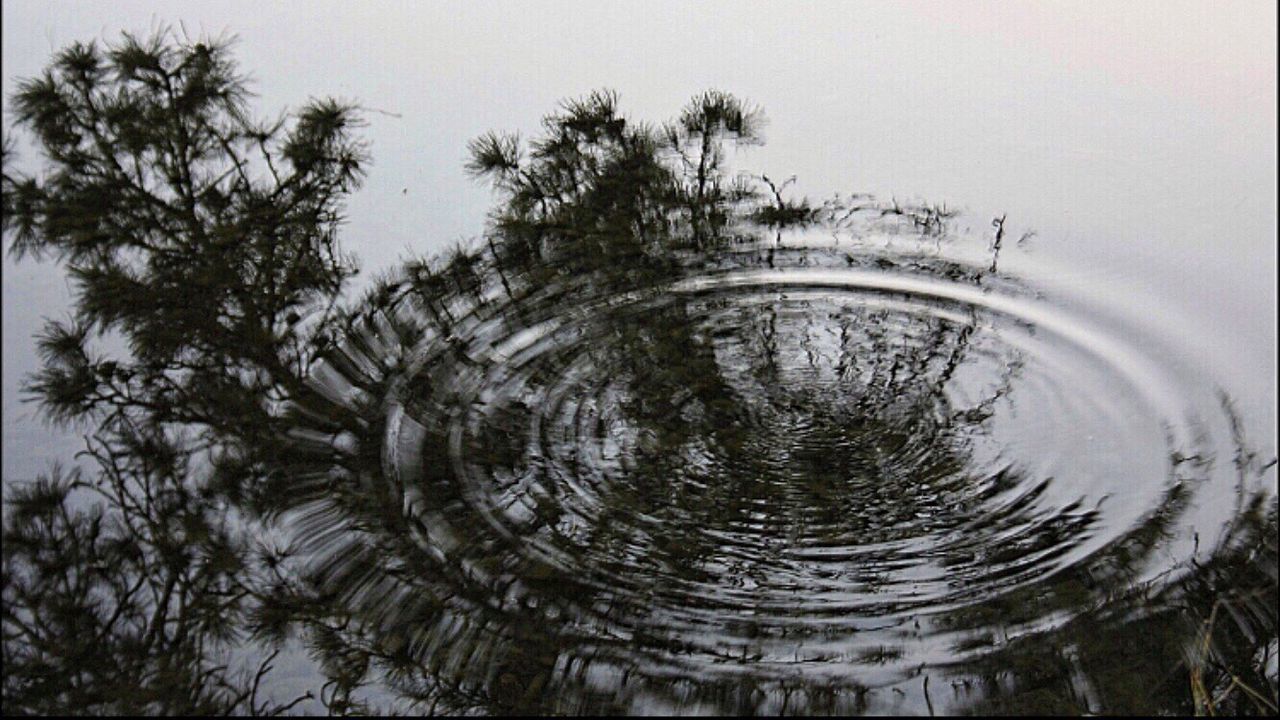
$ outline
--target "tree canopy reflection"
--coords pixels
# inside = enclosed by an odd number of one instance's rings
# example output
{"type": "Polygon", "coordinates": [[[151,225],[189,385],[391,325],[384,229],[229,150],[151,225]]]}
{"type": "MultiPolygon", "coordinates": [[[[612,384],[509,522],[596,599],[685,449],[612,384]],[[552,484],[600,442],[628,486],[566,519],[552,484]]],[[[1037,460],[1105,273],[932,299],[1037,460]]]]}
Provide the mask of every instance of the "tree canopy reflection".
{"type": "MultiPolygon", "coordinates": [[[[355,265],[337,247],[343,201],[365,172],[358,107],[322,99],[276,122],[253,121],[227,44],[159,36],[69,47],[15,96],[16,120],[42,147],[47,170],[36,177],[14,171],[5,146],[4,225],[14,253],[57,259],[77,283],[73,319],[51,324],[40,342],[45,364],[29,385],[52,419],[87,423],[95,475],[57,475],[6,493],[4,564],[5,706],[25,712],[270,713],[292,708],[258,698],[271,659],[237,674],[223,660],[236,643],[303,639],[327,677],[319,699],[333,712],[362,712],[361,687],[382,681],[418,710],[436,712],[855,712],[899,709],[996,712],[1275,711],[1275,498],[1248,500],[1212,558],[1173,584],[1137,582],[1163,550],[1209,457],[1171,456],[1168,494],[1118,541],[1058,568],[1100,529],[1098,506],[1043,501],[1050,481],[992,451],[995,407],[1019,386],[1025,364],[1018,345],[996,342],[982,310],[900,291],[853,296],[776,284],[700,285],[739,272],[815,268],[912,273],[974,288],[1022,291],[996,271],[1006,223],[997,218],[988,258],[979,264],[948,261],[936,251],[954,239],[951,209],[850,195],[814,205],[767,177],[733,172],[727,149],[761,143],[762,112],[727,92],[703,92],[664,125],[629,120],[610,91],[562,103],[531,142],[492,132],[472,142],[469,171],[494,185],[499,200],[481,239],[411,263],[354,303],[341,298],[355,265]],[[783,237],[796,231],[901,238],[913,251],[873,252],[865,245],[791,246],[783,237]],[[1159,695],[1134,692],[1134,677],[1178,677],[1159,695]],[[122,337],[130,352],[110,358],[93,346],[95,336],[122,337]],[[88,511],[76,493],[100,494],[88,511]]],[[[1241,476],[1268,472],[1236,435],[1241,476]]]]}

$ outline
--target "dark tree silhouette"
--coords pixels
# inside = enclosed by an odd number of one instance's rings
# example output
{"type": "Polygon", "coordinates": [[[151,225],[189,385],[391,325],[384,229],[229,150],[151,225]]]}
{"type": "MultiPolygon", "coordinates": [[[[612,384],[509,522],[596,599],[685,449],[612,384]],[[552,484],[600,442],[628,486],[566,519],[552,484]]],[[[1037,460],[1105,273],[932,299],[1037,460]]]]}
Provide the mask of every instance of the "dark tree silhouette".
{"type": "Polygon", "coordinates": [[[354,268],[335,246],[343,198],[360,184],[365,158],[362,144],[350,135],[359,124],[355,107],[330,100],[316,101],[291,117],[264,124],[248,119],[247,91],[223,43],[188,43],[163,34],[143,42],[127,35],[121,43],[106,50],[78,43],[59,53],[43,76],[24,81],[13,99],[17,124],[32,131],[49,163],[40,177],[4,171],[5,223],[13,254],[51,257],[64,265],[77,285],[73,320],[50,324],[41,347],[48,362],[31,386],[54,419],[72,419],[104,411],[143,412],[155,422],[201,423],[232,434],[245,434],[244,421],[261,413],[261,397],[274,397],[303,376],[318,340],[316,332],[354,268]],[[128,342],[132,358],[97,359],[85,347],[90,334],[118,333],[128,342]]]}
{"type": "Polygon", "coordinates": [[[336,246],[344,198],[360,184],[366,159],[355,106],[326,98],[266,124],[250,118],[246,80],[238,73],[226,39],[194,42],[165,30],[145,40],[128,35],[109,47],[76,43],[57,54],[42,75],[23,81],[12,100],[16,127],[30,132],[44,157],[43,171],[33,176],[14,170],[12,135],[4,142],[3,227],[12,254],[59,261],[75,283],[71,318],[49,322],[38,344],[44,363],[27,387],[51,419],[90,428],[87,455],[96,469],[87,476],[53,474],[25,487],[8,488],[4,525],[4,702],[9,713],[264,713],[287,708],[259,700],[257,690],[271,658],[247,675],[227,667],[228,649],[245,637],[262,589],[280,574],[283,551],[256,543],[245,530],[273,473],[270,437],[278,430],[278,404],[300,386],[314,357],[325,348],[342,287],[356,269],[336,246]],[[128,353],[109,356],[95,338],[126,342],[128,353]]]}
{"type": "MultiPolygon", "coordinates": [[[[492,183],[499,197],[484,243],[411,264],[349,311],[339,304],[355,264],[338,250],[343,200],[360,185],[366,160],[357,105],[322,99],[265,124],[250,118],[247,87],[223,40],[193,42],[164,31],[146,40],[127,35],[115,45],[75,44],[58,54],[42,76],[24,81],[13,99],[15,125],[31,133],[45,160],[36,176],[14,170],[12,136],[3,143],[3,231],[14,255],[59,261],[76,284],[71,318],[49,323],[38,342],[43,364],[27,387],[51,419],[88,428],[89,472],[52,472],[35,482],[6,488],[3,537],[3,701],[12,713],[275,714],[297,705],[262,699],[263,685],[283,640],[300,634],[328,679],[318,698],[332,713],[367,712],[356,693],[375,669],[404,698],[429,711],[533,712],[555,706],[553,672],[577,638],[525,606],[508,630],[485,636],[483,653],[463,635],[431,635],[469,614],[502,622],[488,578],[512,571],[544,596],[570,608],[596,599],[571,579],[537,563],[486,570],[502,547],[458,497],[445,419],[471,400],[459,382],[478,363],[469,344],[489,322],[527,328],[581,299],[655,287],[739,240],[760,241],[761,231],[814,224],[833,230],[877,224],[941,242],[953,213],[944,207],[888,205],[857,195],[815,206],[783,196],[790,183],[730,172],[725,148],[762,143],[760,110],[724,92],[700,93],[669,123],[651,126],[622,116],[615,93],[603,91],[563,103],[532,142],[493,132],[471,142],[469,172],[492,183]],[[422,424],[416,485],[382,475],[388,395],[394,390],[422,424]],[[479,538],[466,568],[417,543],[425,529],[407,501],[439,503],[479,538]],[[265,653],[246,665],[231,659],[245,641],[263,641],[265,653]],[[272,522],[287,519],[292,542],[272,543],[272,522]],[[129,351],[114,355],[102,350],[122,341],[129,351]]],[[[796,510],[794,523],[845,522],[837,478],[857,472],[868,457],[796,449],[790,459],[812,482],[779,490],[736,477],[673,503],[665,480],[698,438],[732,449],[746,444],[749,406],[722,374],[710,334],[698,331],[683,300],[613,327],[616,359],[595,348],[628,395],[619,413],[654,439],[617,504],[722,519],[758,501],[833,509],[824,517],[796,510]]],[[[892,452],[905,436],[898,425],[927,426],[930,411],[949,410],[942,391],[966,356],[977,322],[916,323],[920,343],[895,347],[874,316],[831,316],[841,342],[834,370],[857,394],[826,391],[812,422],[825,444],[892,452]]],[[[735,341],[744,381],[781,408],[783,351],[799,347],[819,371],[806,326],[788,325],[768,310],[735,341]]],[[[520,461],[531,408],[512,398],[470,453],[502,469],[520,461]]],[[[1211,700],[1247,690],[1268,680],[1226,671],[1252,660],[1210,653],[1207,630],[1194,692],[1211,700]]],[[[650,556],[680,561],[716,550],[701,533],[653,539],[650,556]]],[[[981,425],[1015,373],[985,401],[937,419],[937,431],[981,425]]],[[[995,275],[1004,217],[996,220],[990,269],[966,276],[958,266],[939,266],[951,279],[980,284],[995,275]]],[[[601,549],[634,547],[623,524],[602,526],[592,539],[601,549]]],[[[750,262],[799,262],[779,241],[750,262]]],[[[1212,605],[1209,614],[1253,609],[1253,594],[1212,605]]],[[[536,523],[552,524],[560,509],[549,503],[535,508],[536,523]]],[[[958,440],[939,461],[960,464],[964,447],[958,440]]],[[[897,520],[858,529],[865,536],[897,520]]],[[[954,623],[981,623],[957,611],[954,623]]]]}
{"type": "MultiPolygon", "coordinates": [[[[544,261],[558,269],[604,268],[628,260],[628,269],[666,265],[674,251],[685,249],[709,250],[723,240],[732,223],[757,211],[760,194],[751,178],[729,175],[725,160],[725,144],[759,144],[763,113],[729,94],[713,90],[694,97],[675,120],[659,126],[633,121],[620,114],[616,92],[598,91],[583,98],[563,102],[559,111],[543,118],[543,135],[530,143],[527,154],[518,136],[490,132],[471,142],[468,169],[474,176],[492,181],[500,200],[492,216],[492,230],[503,241],[494,248],[505,253],[500,262],[531,270],[532,261],[544,261]]],[[[805,219],[797,215],[789,225],[805,219]]]]}

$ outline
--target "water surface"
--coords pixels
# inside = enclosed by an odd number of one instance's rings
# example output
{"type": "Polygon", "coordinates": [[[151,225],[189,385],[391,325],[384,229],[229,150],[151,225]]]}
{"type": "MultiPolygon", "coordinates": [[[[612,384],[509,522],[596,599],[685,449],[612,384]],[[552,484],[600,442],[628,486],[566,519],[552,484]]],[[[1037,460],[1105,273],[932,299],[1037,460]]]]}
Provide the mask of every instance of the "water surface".
{"type": "Polygon", "coordinates": [[[451,711],[805,713],[846,712],[1186,712],[1197,697],[1184,678],[1197,666],[1263,668],[1275,652],[1275,469],[1242,422],[1230,392],[1187,348],[1187,328],[1135,318],[1130,305],[1112,306],[1041,280],[1053,274],[1022,252],[1013,272],[988,238],[874,212],[842,218],[823,232],[748,234],[716,251],[686,253],[659,267],[576,258],[521,272],[483,261],[427,280],[408,275],[372,302],[343,349],[316,373],[316,396],[297,405],[298,492],[290,522],[314,557],[314,579],[361,613],[418,675],[409,679],[428,708],[451,711]],[[356,512],[336,498],[361,496],[356,512]]]}

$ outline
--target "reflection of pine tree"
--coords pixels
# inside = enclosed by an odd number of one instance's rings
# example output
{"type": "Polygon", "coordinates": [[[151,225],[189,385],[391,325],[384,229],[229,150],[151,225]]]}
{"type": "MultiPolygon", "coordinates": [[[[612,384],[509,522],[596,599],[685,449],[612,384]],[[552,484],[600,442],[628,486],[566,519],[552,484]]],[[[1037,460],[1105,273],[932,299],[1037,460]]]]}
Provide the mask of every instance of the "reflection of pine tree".
{"type": "MultiPolygon", "coordinates": [[[[522,540],[491,537],[487,520],[474,514],[462,492],[469,480],[454,476],[448,419],[467,415],[475,398],[467,393],[495,327],[505,336],[568,316],[621,292],[646,292],[710,261],[758,227],[834,221],[783,197],[778,186],[765,202],[746,179],[727,180],[722,143],[756,141],[759,115],[727,94],[697,96],[678,121],[657,130],[621,118],[613,94],[597,93],[546,118],[546,136],[531,143],[528,155],[516,137],[488,134],[473,143],[471,171],[494,182],[501,196],[485,246],[478,252],[457,248],[450,258],[412,263],[402,283],[390,283],[370,295],[368,320],[331,364],[335,389],[347,384],[381,394],[371,368],[394,372],[386,360],[414,347],[420,369],[398,395],[420,426],[411,466],[420,468],[388,497],[389,508],[418,508],[387,523],[387,531],[414,533],[415,513],[426,512],[441,557],[382,537],[373,518],[326,503],[328,522],[304,533],[332,560],[317,578],[329,598],[376,620],[371,627],[413,627],[410,655],[394,660],[375,630],[349,641],[386,662],[401,689],[413,696],[459,709],[479,699],[491,707],[540,708],[551,665],[585,641],[609,644],[602,638],[547,623],[514,607],[492,617],[483,608],[512,576],[571,617],[591,606],[594,593],[581,580],[544,565],[502,566],[504,555],[518,556],[522,540]],[[455,598],[442,604],[416,603],[390,615],[388,608],[423,596],[455,598]],[[480,623],[469,630],[454,626],[459,613],[480,623]],[[394,330],[387,323],[419,322],[422,330],[394,330]],[[507,657],[485,672],[483,658],[507,657]],[[324,528],[342,526],[344,542],[332,544],[338,534],[324,528]],[[465,664],[450,659],[475,652],[465,664]]],[[[823,365],[812,321],[799,339],[794,322],[767,306],[760,315],[762,347],[740,347],[728,361],[688,299],[666,297],[639,313],[601,311],[572,343],[608,374],[621,399],[622,418],[641,436],[626,483],[607,485],[603,514],[574,540],[584,552],[616,557],[617,566],[656,562],[696,579],[698,558],[711,558],[720,550],[695,528],[719,525],[745,503],[829,507],[828,518],[840,516],[841,478],[871,471],[866,460],[824,458],[796,451],[793,469],[829,479],[782,490],[745,471],[701,491],[675,478],[688,470],[688,453],[700,446],[741,449],[752,440],[750,390],[725,377],[726,364],[756,367],[763,397],[791,407],[815,403],[794,380],[795,359],[783,356],[800,346],[810,365],[823,365]],[[670,520],[667,531],[639,538],[628,517],[635,511],[670,520]]],[[[913,417],[934,410],[948,370],[961,362],[966,330],[924,320],[906,344],[874,317],[844,324],[843,344],[830,364],[843,368],[844,403],[816,416],[816,435],[835,443],[889,442],[912,431],[913,417]],[[850,415],[890,405],[899,409],[891,420],[850,415]],[[855,379],[855,368],[873,376],[855,379]]],[[[528,457],[530,420],[546,410],[513,398],[489,399],[479,431],[461,450],[501,483],[533,483],[535,506],[519,532],[556,537],[566,520],[560,498],[542,495],[555,486],[545,457],[528,457]]],[[[543,356],[523,386],[530,397],[549,391],[564,368],[555,353],[543,356]]],[[[384,441],[373,408],[363,436],[372,447],[384,441]]],[[[378,462],[355,472],[378,483],[378,462]]],[[[871,205],[864,216],[899,218],[871,205]]],[[[571,473],[580,459],[571,451],[565,457],[571,473]]],[[[797,528],[816,522],[796,515],[797,528]]]]}
{"type": "MultiPolygon", "coordinates": [[[[46,173],[32,178],[13,171],[5,145],[4,228],[16,253],[62,261],[78,285],[73,320],[50,325],[39,346],[46,362],[30,386],[53,419],[92,422],[93,477],[52,475],[7,496],[4,535],[4,700],[17,712],[272,712],[286,710],[257,696],[270,659],[237,673],[222,663],[226,649],[249,635],[280,642],[299,626],[329,679],[320,700],[334,711],[362,711],[355,692],[376,667],[401,695],[430,711],[627,710],[627,697],[601,697],[584,678],[584,667],[645,651],[746,662],[774,629],[759,621],[732,621],[739,648],[693,648],[632,626],[625,636],[596,633],[629,600],[520,551],[521,532],[548,537],[564,528],[568,511],[542,487],[506,536],[474,505],[455,463],[460,451],[511,487],[539,484],[549,459],[526,454],[542,409],[515,398],[479,398],[492,338],[530,329],[627,292],[644,296],[687,271],[732,265],[731,254],[772,228],[769,268],[796,261],[780,243],[783,229],[810,225],[850,232],[868,228],[943,242],[952,211],[852,196],[815,206],[783,196],[788,182],[729,174],[726,147],[760,142],[760,111],[723,92],[699,94],[671,123],[654,127],[622,117],[614,93],[600,92],[564,103],[527,147],[512,135],[488,134],[472,142],[470,171],[493,182],[499,197],[484,244],[406,266],[403,281],[383,283],[346,316],[334,307],[353,265],[336,250],[342,199],[359,185],[364,161],[355,107],[322,100],[272,124],[248,120],[245,87],[221,42],[191,43],[163,34],[151,40],[70,47],[14,97],[17,123],[33,132],[45,153],[46,173]],[[260,517],[280,520],[298,544],[283,550],[251,539],[244,529],[260,517]],[[455,448],[454,424],[488,402],[480,434],[455,448]],[[407,446],[388,447],[390,401],[403,402],[407,446]],[[131,352],[110,358],[93,348],[96,333],[125,339],[131,352]],[[97,493],[100,504],[78,512],[77,493],[97,493]]],[[[950,407],[948,385],[980,337],[976,315],[967,323],[852,312],[787,314],[769,303],[729,339],[698,325],[708,309],[687,298],[662,298],[639,317],[600,316],[583,343],[623,400],[618,420],[648,438],[624,485],[606,486],[601,518],[575,542],[619,562],[664,563],[687,583],[712,576],[699,567],[721,549],[697,528],[733,524],[755,507],[778,508],[770,530],[878,539],[921,507],[905,502],[872,517],[842,503],[851,481],[871,475],[887,493],[912,479],[875,475],[911,436],[938,447],[934,468],[943,475],[966,465],[964,433],[980,428],[1018,370],[971,408],[950,407]],[[694,459],[718,452],[737,459],[722,483],[677,482],[699,472],[694,459]],[[668,532],[637,540],[628,512],[667,520],[668,532]],[[760,482],[778,470],[750,457],[785,456],[796,483],[760,482]],[[808,443],[792,443],[785,422],[803,413],[808,443]]],[[[808,711],[862,709],[866,691],[855,683],[799,686],[750,675],[698,686],[723,707],[750,711],[763,688],[776,690],[808,711]]],[[[1209,659],[1239,669],[1247,660],[1218,650],[1196,669],[1203,692],[1245,697],[1209,659]]],[[[1064,607],[1081,597],[1069,581],[1006,611],[1029,613],[1064,607]]],[[[1138,529],[1125,547],[1153,553],[1169,519],[1161,516],[1138,529]]],[[[1088,525],[1082,511],[1031,539],[1052,546],[1088,525]]],[[[532,393],[556,383],[560,366],[549,363],[526,381],[532,393]]],[[[940,618],[960,628],[987,624],[980,613],[940,618]]],[[[1231,599],[1224,612],[1255,612],[1253,596],[1231,599]]],[[[678,691],[655,681],[645,690],[677,702],[678,691]]],[[[859,661],[881,662],[897,650],[886,646],[859,661]]],[[[1123,571],[1137,557],[1106,557],[1123,571]]],[[[982,283],[983,273],[948,278],[982,283]]]]}
{"type": "Polygon", "coordinates": [[[39,344],[44,363],[28,387],[54,421],[87,423],[94,429],[87,454],[96,466],[92,479],[52,477],[12,493],[5,518],[5,706],[14,712],[258,712],[275,708],[256,699],[259,676],[240,677],[217,660],[220,649],[243,638],[265,573],[279,564],[274,551],[255,552],[234,510],[262,509],[271,495],[271,438],[281,430],[274,406],[300,389],[335,317],[334,302],[354,267],[336,249],[343,200],[360,182],[365,152],[350,133],[359,125],[355,108],[329,100],[315,101],[291,116],[263,124],[249,118],[246,87],[223,40],[193,42],[162,32],[146,40],[126,36],[115,45],[75,44],[57,54],[44,74],[22,82],[12,101],[17,125],[31,132],[46,161],[43,174],[28,177],[12,168],[12,144],[4,146],[3,229],[18,257],[52,258],[65,266],[75,284],[73,318],[49,324],[39,344]],[[92,347],[101,334],[125,341],[130,352],[113,358],[92,347]],[[82,490],[96,491],[101,502],[86,512],[76,512],[82,490]]]}
{"type": "Polygon", "coordinates": [[[4,698],[8,711],[50,714],[90,708],[101,712],[153,714],[276,713],[289,709],[303,698],[281,706],[258,696],[277,653],[272,652],[255,667],[236,672],[228,668],[226,653],[239,638],[272,567],[280,558],[278,549],[253,543],[228,520],[228,503],[206,495],[193,478],[183,447],[149,429],[129,425],[95,437],[88,450],[99,466],[97,475],[87,480],[76,473],[64,478],[58,471],[32,484],[7,490],[4,540],[4,698]],[[70,496],[79,490],[97,493],[104,501],[85,512],[70,496]]]}
{"type": "Polygon", "coordinates": [[[503,199],[492,217],[501,266],[529,272],[540,261],[563,271],[578,269],[632,273],[671,262],[671,252],[684,247],[707,248],[724,239],[724,232],[758,194],[746,180],[726,177],[724,144],[758,144],[761,114],[729,94],[712,91],[694,98],[676,121],[658,128],[628,120],[619,114],[616,93],[599,91],[579,100],[566,101],[560,111],[543,119],[544,136],[531,143],[527,157],[517,136],[489,133],[471,143],[470,171],[491,181],[503,199]]]}

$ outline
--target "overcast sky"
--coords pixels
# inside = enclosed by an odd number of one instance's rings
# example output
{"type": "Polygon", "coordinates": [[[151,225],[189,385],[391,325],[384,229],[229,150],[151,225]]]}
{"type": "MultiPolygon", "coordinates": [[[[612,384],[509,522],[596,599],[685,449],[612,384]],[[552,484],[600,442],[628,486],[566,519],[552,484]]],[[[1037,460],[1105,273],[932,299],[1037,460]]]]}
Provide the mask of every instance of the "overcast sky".
{"type": "MultiPolygon", "coordinates": [[[[194,36],[235,34],[241,67],[253,77],[259,113],[272,116],[313,96],[336,95],[385,112],[368,114],[373,163],[367,185],[351,200],[345,244],[372,271],[388,268],[406,251],[426,252],[480,232],[490,196],[462,173],[466,141],[489,128],[531,131],[559,99],[607,86],[616,89],[631,116],[654,120],[669,118],[694,93],[715,86],[764,106],[767,145],[741,160],[742,166],[780,176],[799,175],[798,189],[812,198],[850,190],[929,199],[983,214],[1007,212],[1012,223],[1039,231],[1038,245],[1084,274],[1110,275],[1154,298],[1152,306],[1215,326],[1222,355],[1275,375],[1276,15],[1271,0],[1195,2],[1004,2],[638,3],[146,2],[63,2],[8,0],[3,4],[3,87],[6,115],[16,80],[39,72],[53,51],[69,43],[172,24],[194,36]]],[[[31,339],[43,316],[62,313],[68,292],[56,267],[3,263],[3,394],[5,479],[29,477],[76,446],[52,441],[17,395],[21,376],[35,367],[31,339]]]]}

